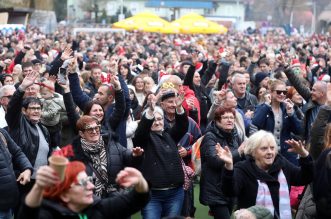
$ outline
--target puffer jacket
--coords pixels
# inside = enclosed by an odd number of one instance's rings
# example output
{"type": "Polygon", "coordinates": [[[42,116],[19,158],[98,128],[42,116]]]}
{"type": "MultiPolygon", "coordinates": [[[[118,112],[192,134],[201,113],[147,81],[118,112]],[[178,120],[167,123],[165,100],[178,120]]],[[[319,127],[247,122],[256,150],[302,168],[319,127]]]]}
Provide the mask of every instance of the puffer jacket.
{"type": "MultiPolygon", "coordinates": [[[[123,169],[128,166],[136,167],[140,164],[142,160],[142,156],[136,157],[132,157],[132,151],[128,149],[123,147],[118,141],[114,135],[114,133],[110,133],[109,135],[102,136],[105,143],[107,159],[108,181],[114,188],[117,188],[116,181],[116,177],[119,172],[123,169]]],[[[74,156],[69,159],[72,160],[77,160],[83,162],[86,166],[86,171],[89,176],[92,176],[94,172],[92,168],[92,161],[90,157],[85,153],[81,145],[81,138],[79,137],[74,140],[72,144],[74,153],[74,156]]],[[[108,196],[110,194],[103,194],[102,197],[108,196]]],[[[97,175],[94,176],[98,177],[97,175]]]]}
{"type": "Polygon", "coordinates": [[[19,191],[17,186],[16,179],[13,167],[14,166],[22,172],[27,169],[30,169],[32,174],[33,168],[27,158],[21,150],[4,129],[0,129],[0,135],[2,134],[6,142],[0,137],[0,186],[0,211],[5,211],[9,209],[14,207],[19,198],[19,191]]]}
{"type": "Polygon", "coordinates": [[[217,155],[216,149],[215,145],[219,142],[222,147],[227,146],[230,148],[235,163],[236,162],[241,160],[238,150],[239,147],[243,141],[238,135],[235,128],[231,133],[227,133],[217,127],[214,121],[207,127],[206,133],[202,142],[200,150],[201,156],[201,168],[200,191],[200,202],[205,205],[230,204],[230,199],[224,196],[223,192],[221,190],[221,178],[222,172],[224,168],[224,163],[217,155]]]}
{"type": "Polygon", "coordinates": [[[62,95],[58,94],[59,93],[54,93],[54,97],[49,99],[41,99],[41,100],[43,104],[42,112],[41,123],[46,126],[54,126],[59,124],[63,118],[61,119],[61,114],[64,117],[66,110],[63,99],[62,95]]]}
{"type": "MultiPolygon", "coordinates": [[[[32,123],[23,115],[21,111],[22,107],[22,103],[24,92],[19,89],[17,89],[13,95],[9,103],[7,112],[6,116],[6,120],[8,125],[9,133],[16,144],[20,146],[22,150],[29,160],[33,166],[34,165],[38,151],[39,147],[39,134],[36,125],[32,123]]],[[[49,142],[49,134],[47,129],[39,122],[37,125],[40,127],[45,137],[47,142],[49,142]]],[[[52,150],[50,147],[49,151],[49,155],[51,154],[52,150]]]]}

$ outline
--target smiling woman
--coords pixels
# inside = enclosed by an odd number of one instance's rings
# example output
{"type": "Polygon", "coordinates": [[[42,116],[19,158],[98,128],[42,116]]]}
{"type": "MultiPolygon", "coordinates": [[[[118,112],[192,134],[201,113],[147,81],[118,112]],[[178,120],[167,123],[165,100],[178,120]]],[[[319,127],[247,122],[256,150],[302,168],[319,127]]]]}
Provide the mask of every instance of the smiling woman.
{"type": "Polygon", "coordinates": [[[95,196],[93,196],[93,191],[95,187],[91,179],[87,174],[85,165],[78,161],[68,163],[66,167],[64,181],[60,182],[55,170],[48,166],[43,166],[38,169],[37,173],[36,182],[31,190],[26,197],[25,201],[21,208],[20,212],[16,218],[31,218],[35,219],[64,218],[125,218],[138,211],[146,204],[149,198],[149,190],[147,182],[139,171],[133,168],[125,168],[117,174],[116,181],[120,186],[125,188],[130,187],[134,188],[129,192],[116,197],[95,200],[95,196]]]}
{"type": "Polygon", "coordinates": [[[216,147],[218,157],[225,162],[225,169],[222,174],[221,191],[228,197],[232,197],[236,196],[238,201],[237,209],[247,208],[256,205],[260,205],[270,210],[275,218],[292,219],[289,192],[289,186],[293,185],[297,186],[302,185],[306,185],[312,181],[313,175],[313,163],[312,159],[302,143],[291,140],[285,142],[291,146],[290,152],[294,152],[300,156],[299,162],[301,167],[296,167],[283,157],[277,153],[276,141],[272,133],[261,130],[255,133],[247,140],[245,150],[246,160],[239,162],[233,167],[233,159],[229,148],[216,147]]]}
{"type": "Polygon", "coordinates": [[[215,145],[228,146],[230,149],[235,161],[240,161],[243,153],[242,138],[240,138],[235,127],[235,113],[234,108],[229,108],[219,107],[215,112],[214,121],[207,127],[205,136],[201,144],[200,152],[201,154],[201,167],[200,192],[200,202],[204,205],[208,205],[215,219],[229,219],[232,211],[232,202],[231,198],[225,197],[221,190],[221,174],[224,168],[224,163],[217,155],[215,145]]]}

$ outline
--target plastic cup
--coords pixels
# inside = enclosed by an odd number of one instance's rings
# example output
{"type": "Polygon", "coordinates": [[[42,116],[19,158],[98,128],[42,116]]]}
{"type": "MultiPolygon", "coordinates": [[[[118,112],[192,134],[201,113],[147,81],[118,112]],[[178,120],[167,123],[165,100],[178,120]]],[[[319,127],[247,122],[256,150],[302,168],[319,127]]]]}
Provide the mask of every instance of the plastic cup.
{"type": "Polygon", "coordinates": [[[65,173],[66,167],[69,161],[66,157],[53,155],[48,158],[49,164],[49,166],[53,168],[57,173],[59,177],[62,183],[65,177],[65,173]]]}

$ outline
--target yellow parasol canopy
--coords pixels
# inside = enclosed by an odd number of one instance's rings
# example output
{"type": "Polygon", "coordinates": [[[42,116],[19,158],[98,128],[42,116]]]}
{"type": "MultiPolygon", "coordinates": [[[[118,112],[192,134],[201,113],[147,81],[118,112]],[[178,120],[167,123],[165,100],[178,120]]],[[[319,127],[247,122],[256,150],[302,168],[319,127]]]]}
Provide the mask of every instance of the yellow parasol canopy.
{"type": "Polygon", "coordinates": [[[227,28],[222,25],[220,25],[215,22],[210,21],[202,16],[198,14],[192,13],[185,15],[178,19],[172,22],[171,24],[176,27],[180,29],[180,33],[187,34],[223,34],[227,32],[227,28]]]}
{"type": "Polygon", "coordinates": [[[179,29],[174,26],[173,26],[167,21],[161,18],[155,14],[148,12],[141,12],[143,13],[139,13],[136,15],[131,17],[115,23],[113,25],[114,28],[121,28],[127,30],[137,30],[145,32],[149,32],[168,33],[179,33],[179,29]]]}

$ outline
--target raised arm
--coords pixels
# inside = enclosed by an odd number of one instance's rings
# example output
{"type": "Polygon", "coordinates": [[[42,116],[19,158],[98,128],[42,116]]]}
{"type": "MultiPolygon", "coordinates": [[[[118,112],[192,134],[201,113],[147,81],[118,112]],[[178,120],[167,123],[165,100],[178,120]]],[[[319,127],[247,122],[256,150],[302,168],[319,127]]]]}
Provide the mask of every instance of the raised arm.
{"type": "Polygon", "coordinates": [[[121,87],[121,82],[120,84],[119,79],[117,76],[113,76],[112,79],[111,83],[114,85],[115,93],[115,106],[113,111],[109,119],[108,123],[112,130],[116,130],[118,126],[123,119],[125,112],[125,100],[124,93],[121,87]]]}
{"type": "Polygon", "coordinates": [[[7,113],[5,117],[8,125],[10,129],[11,128],[16,126],[19,124],[19,120],[22,115],[21,111],[22,107],[22,102],[23,98],[26,88],[27,88],[33,84],[38,76],[39,73],[38,73],[34,71],[29,73],[28,73],[24,79],[23,80],[21,84],[15,92],[8,105],[7,113]]]}
{"type": "Polygon", "coordinates": [[[85,107],[88,102],[92,100],[88,95],[83,92],[80,86],[79,77],[77,73],[76,72],[77,60],[75,59],[74,61],[69,64],[68,71],[68,77],[71,91],[73,99],[76,105],[82,110],[84,110],[85,107]]]}

